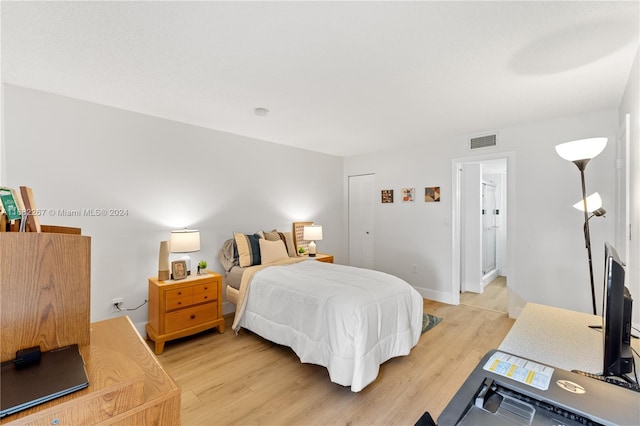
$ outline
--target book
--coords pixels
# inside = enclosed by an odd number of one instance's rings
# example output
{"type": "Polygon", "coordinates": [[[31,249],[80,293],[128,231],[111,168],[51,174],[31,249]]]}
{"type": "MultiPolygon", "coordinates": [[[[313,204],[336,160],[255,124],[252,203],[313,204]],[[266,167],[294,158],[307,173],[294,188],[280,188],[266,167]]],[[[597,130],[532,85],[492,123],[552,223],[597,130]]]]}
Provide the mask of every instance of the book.
{"type": "Polygon", "coordinates": [[[17,193],[13,189],[5,187],[0,187],[0,199],[2,203],[3,210],[7,216],[9,220],[21,219],[22,213],[19,202],[16,198],[17,193]]]}

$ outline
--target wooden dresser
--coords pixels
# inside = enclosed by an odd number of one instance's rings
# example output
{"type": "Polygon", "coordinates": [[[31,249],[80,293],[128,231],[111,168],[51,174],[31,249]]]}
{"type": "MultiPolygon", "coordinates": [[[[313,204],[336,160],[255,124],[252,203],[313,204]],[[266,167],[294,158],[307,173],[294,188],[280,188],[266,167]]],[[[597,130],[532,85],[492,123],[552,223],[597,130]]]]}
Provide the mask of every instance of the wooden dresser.
{"type": "Polygon", "coordinates": [[[225,330],[225,322],[222,316],[222,275],[205,270],[202,275],[191,275],[184,279],[162,281],[155,278],[149,278],[148,286],[149,296],[149,321],[146,328],[148,338],[155,342],[155,354],[163,353],[165,342],[171,340],[191,335],[212,328],[217,327],[222,334],[225,330]]]}

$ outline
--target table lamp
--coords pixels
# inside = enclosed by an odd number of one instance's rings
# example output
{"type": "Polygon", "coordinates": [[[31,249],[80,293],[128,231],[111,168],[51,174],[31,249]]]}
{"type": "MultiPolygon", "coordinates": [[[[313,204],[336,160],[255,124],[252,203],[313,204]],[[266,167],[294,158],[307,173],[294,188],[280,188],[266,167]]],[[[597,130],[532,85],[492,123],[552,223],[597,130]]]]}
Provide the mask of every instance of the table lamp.
{"type": "Polygon", "coordinates": [[[322,225],[310,225],[304,226],[303,233],[303,240],[310,241],[308,248],[309,257],[316,257],[316,246],[315,242],[323,239],[322,229],[322,225]]]}
{"type": "Polygon", "coordinates": [[[187,275],[189,275],[191,271],[191,260],[187,253],[195,252],[200,250],[200,234],[198,230],[191,230],[186,228],[182,230],[171,231],[170,248],[171,253],[184,253],[180,260],[185,260],[187,267],[187,275]]]}

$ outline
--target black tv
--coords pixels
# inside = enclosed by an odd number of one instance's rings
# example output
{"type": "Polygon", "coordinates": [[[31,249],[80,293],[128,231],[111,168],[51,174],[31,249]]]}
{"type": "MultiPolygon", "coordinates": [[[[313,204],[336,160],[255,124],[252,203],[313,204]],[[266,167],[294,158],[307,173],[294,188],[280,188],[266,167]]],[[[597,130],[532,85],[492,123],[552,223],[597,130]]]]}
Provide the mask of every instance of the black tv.
{"type": "Polygon", "coordinates": [[[630,344],[631,334],[632,298],[628,289],[625,285],[625,271],[624,264],[620,259],[614,247],[609,243],[605,241],[605,264],[602,319],[603,323],[604,351],[603,376],[622,376],[633,371],[633,356],[630,344]]]}

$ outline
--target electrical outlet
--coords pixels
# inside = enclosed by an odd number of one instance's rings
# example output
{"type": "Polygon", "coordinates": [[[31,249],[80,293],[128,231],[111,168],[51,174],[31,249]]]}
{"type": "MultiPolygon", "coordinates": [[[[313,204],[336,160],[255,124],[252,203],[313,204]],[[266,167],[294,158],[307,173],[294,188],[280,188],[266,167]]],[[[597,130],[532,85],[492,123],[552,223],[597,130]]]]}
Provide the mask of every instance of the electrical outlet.
{"type": "Polygon", "coordinates": [[[116,298],[112,299],[112,312],[117,312],[121,311],[117,308],[122,308],[124,303],[123,300],[123,298],[116,298]]]}

